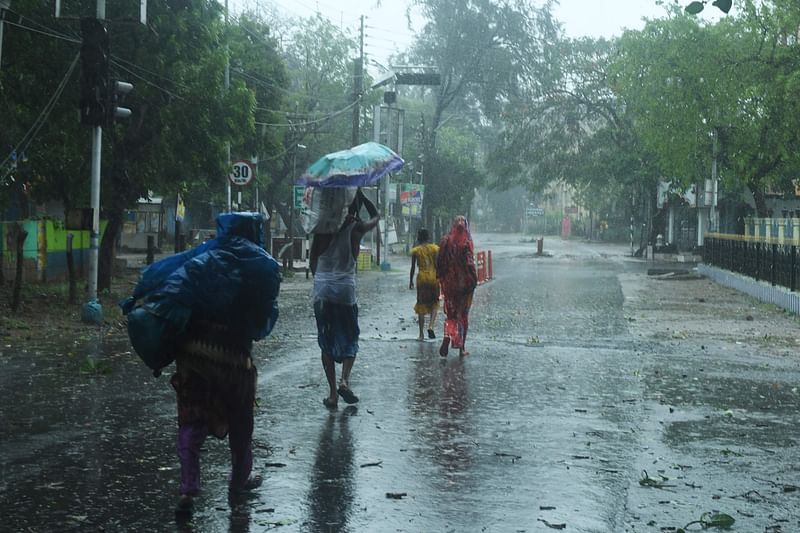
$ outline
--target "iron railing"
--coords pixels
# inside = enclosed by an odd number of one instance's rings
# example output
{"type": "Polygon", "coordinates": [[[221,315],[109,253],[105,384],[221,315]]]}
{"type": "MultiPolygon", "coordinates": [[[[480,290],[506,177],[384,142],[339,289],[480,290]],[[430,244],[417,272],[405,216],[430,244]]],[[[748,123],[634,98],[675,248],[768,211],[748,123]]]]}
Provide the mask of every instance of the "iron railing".
{"type": "Polygon", "coordinates": [[[756,280],[769,282],[773,286],[782,286],[796,292],[800,283],[800,261],[798,261],[798,246],[794,244],[770,242],[739,235],[707,234],[704,239],[703,254],[704,263],[751,277],[756,280]]]}

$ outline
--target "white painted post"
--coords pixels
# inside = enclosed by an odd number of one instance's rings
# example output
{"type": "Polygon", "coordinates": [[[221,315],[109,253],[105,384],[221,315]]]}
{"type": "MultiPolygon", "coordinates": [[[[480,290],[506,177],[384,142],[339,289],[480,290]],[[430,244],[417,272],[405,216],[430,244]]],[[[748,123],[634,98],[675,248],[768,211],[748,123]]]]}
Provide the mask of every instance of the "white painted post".
{"type": "Polygon", "coordinates": [[[668,233],[667,240],[669,244],[673,244],[674,242],[675,213],[674,207],[670,205],[668,213],[668,233]]]}
{"type": "Polygon", "coordinates": [[[796,245],[800,245],[800,218],[791,218],[792,228],[792,244],[796,245]]]}

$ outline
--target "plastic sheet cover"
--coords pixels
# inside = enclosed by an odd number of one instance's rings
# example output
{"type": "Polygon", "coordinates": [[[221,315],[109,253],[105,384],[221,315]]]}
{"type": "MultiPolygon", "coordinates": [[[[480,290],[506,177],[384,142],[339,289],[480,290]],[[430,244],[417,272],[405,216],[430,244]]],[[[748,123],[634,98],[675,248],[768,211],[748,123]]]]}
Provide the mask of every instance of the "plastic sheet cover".
{"type": "Polygon", "coordinates": [[[281,280],[279,264],[263,249],[263,219],[259,213],[228,213],[217,217],[217,238],[210,240],[191,250],[165,258],[144,269],[132,296],[119,303],[128,318],[128,332],[134,348],[150,368],[157,371],[174,360],[173,349],[193,316],[226,325],[236,334],[250,340],[260,340],[270,333],[278,318],[277,300],[281,280]]]}

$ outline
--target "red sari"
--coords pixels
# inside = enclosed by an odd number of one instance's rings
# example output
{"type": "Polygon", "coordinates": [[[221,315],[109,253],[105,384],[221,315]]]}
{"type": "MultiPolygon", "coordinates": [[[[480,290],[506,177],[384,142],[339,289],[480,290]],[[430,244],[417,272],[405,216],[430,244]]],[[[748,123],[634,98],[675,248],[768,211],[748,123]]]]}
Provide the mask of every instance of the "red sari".
{"type": "Polygon", "coordinates": [[[463,349],[468,327],[468,316],[474,290],[477,284],[477,274],[474,257],[474,250],[472,238],[465,217],[459,215],[454,221],[450,232],[444,236],[440,243],[437,264],[437,270],[444,299],[444,310],[446,315],[444,336],[450,339],[450,347],[463,349]]]}

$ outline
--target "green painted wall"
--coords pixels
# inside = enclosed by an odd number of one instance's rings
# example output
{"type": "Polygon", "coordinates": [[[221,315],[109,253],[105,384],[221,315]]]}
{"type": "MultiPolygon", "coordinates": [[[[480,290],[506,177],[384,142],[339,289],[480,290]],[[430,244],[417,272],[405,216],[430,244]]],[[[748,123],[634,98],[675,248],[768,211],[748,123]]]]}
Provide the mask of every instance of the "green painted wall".
{"type": "MultiPolygon", "coordinates": [[[[16,262],[15,245],[13,241],[14,227],[19,223],[28,234],[23,246],[23,258],[33,266],[38,281],[60,279],[66,277],[66,262],[65,258],[68,233],[73,233],[73,249],[78,267],[83,268],[84,257],[90,246],[90,230],[66,230],[63,221],[48,219],[42,220],[28,220],[16,222],[0,222],[0,245],[3,267],[7,274],[16,262]]],[[[107,221],[101,221],[100,225],[101,239],[107,225],[107,221]]]]}

